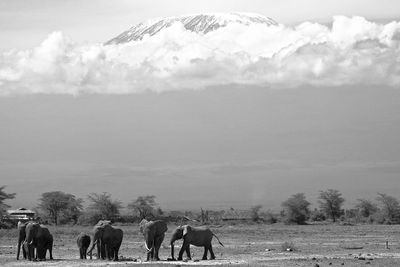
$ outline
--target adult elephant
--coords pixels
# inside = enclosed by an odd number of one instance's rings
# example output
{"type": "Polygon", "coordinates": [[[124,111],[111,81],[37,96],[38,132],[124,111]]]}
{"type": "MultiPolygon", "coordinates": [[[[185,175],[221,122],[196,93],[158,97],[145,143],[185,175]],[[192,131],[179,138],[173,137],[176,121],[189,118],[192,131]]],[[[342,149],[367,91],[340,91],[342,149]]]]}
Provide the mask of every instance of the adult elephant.
{"type": "Polygon", "coordinates": [[[165,233],[168,230],[166,222],[161,220],[151,221],[144,219],[139,223],[140,231],[143,235],[145,240],[145,246],[147,250],[147,261],[152,260],[160,260],[159,255],[159,249],[164,239],[165,233]]]}
{"type": "Polygon", "coordinates": [[[47,227],[38,223],[34,222],[29,222],[26,226],[25,232],[26,232],[26,240],[29,252],[27,256],[29,260],[37,259],[40,260],[46,260],[46,253],[48,249],[49,254],[51,261],[53,258],[52,253],[53,241],[53,237],[47,227]],[[36,248],[36,259],[34,252],[36,248]]]}
{"type": "Polygon", "coordinates": [[[27,222],[22,223],[24,222],[19,221],[17,226],[18,230],[18,237],[17,254],[17,260],[19,260],[20,252],[22,247],[23,257],[24,259],[28,258],[26,252],[22,246],[24,241],[25,241],[26,235],[26,228],[27,222]]]}
{"type": "Polygon", "coordinates": [[[215,259],[214,253],[212,249],[212,239],[214,235],[222,246],[223,245],[215,234],[207,227],[193,227],[188,225],[184,225],[179,227],[173,232],[170,243],[171,247],[171,256],[174,261],[174,243],[175,241],[183,238],[183,243],[179,253],[178,260],[182,260],[183,253],[186,251],[187,257],[191,259],[190,249],[190,245],[192,245],[200,247],[204,247],[204,252],[202,260],[207,260],[208,250],[210,253],[211,259],[215,259]]]}
{"type": "Polygon", "coordinates": [[[118,253],[122,242],[123,236],[123,232],[121,229],[113,227],[110,223],[102,223],[100,222],[94,226],[94,234],[91,247],[87,253],[90,257],[95,246],[97,243],[98,255],[100,254],[100,258],[103,258],[102,254],[103,254],[102,248],[104,247],[104,253],[105,258],[111,260],[118,261],[118,253]]]}

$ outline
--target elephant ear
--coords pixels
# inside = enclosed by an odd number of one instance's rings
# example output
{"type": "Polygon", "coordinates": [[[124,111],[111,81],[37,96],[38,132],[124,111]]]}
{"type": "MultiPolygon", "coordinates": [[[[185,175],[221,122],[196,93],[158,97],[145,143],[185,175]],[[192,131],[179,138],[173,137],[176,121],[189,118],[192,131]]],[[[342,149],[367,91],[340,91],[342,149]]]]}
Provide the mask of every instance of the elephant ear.
{"type": "Polygon", "coordinates": [[[157,235],[160,235],[165,233],[166,231],[167,233],[168,228],[166,222],[161,220],[157,220],[159,221],[156,221],[156,231],[157,235]]]}
{"type": "Polygon", "coordinates": [[[192,230],[190,226],[189,225],[185,225],[184,227],[183,225],[183,236],[184,236],[192,230]]]}
{"type": "Polygon", "coordinates": [[[142,234],[143,234],[144,231],[146,227],[146,224],[149,222],[145,219],[143,219],[139,224],[139,229],[142,234]]]}

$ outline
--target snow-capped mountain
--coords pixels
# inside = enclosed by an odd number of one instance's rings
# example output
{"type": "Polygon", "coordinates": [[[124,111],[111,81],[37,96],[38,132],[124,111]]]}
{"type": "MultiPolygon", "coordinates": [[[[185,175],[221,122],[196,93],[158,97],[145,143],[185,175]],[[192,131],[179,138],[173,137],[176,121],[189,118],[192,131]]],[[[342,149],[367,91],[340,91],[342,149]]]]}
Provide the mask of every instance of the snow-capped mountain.
{"type": "Polygon", "coordinates": [[[264,24],[268,26],[279,24],[272,19],[258,14],[246,13],[213,13],[211,14],[204,14],[188,15],[176,17],[172,17],[153,19],[137,25],[122,33],[116,37],[105,43],[108,44],[118,44],[132,41],[141,40],[146,34],[153,36],[163,29],[170,26],[174,23],[181,22],[186,29],[201,34],[206,34],[219,28],[224,27],[231,23],[237,23],[245,25],[258,24],[264,24]]]}

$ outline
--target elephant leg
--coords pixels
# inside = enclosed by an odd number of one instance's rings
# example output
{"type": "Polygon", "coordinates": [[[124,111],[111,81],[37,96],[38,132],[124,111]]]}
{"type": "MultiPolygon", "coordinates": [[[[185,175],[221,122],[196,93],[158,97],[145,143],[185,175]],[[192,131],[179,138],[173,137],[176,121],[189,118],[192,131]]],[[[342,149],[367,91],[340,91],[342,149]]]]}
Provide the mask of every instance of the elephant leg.
{"type": "Polygon", "coordinates": [[[102,241],[101,246],[101,258],[102,260],[106,260],[106,252],[105,245],[102,241]]]}
{"type": "Polygon", "coordinates": [[[191,260],[191,259],[190,244],[188,244],[185,250],[186,250],[187,258],[191,260]]]}
{"type": "Polygon", "coordinates": [[[155,250],[155,255],[154,255],[156,260],[158,261],[160,260],[159,255],[159,250],[164,239],[165,234],[163,234],[161,235],[156,237],[154,242],[155,250]]]}
{"type": "Polygon", "coordinates": [[[214,253],[212,249],[212,245],[210,244],[208,248],[208,249],[210,252],[210,253],[211,258],[209,259],[214,260],[215,258],[215,257],[214,253]]]}
{"type": "Polygon", "coordinates": [[[53,260],[52,250],[53,246],[53,241],[51,241],[48,248],[49,254],[49,259],[52,260],[53,260]]]}
{"type": "Polygon", "coordinates": [[[160,260],[158,254],[159,250],[160,249],[156,247],[154,250],[154,255],[153,259],[157,261],[159,261],[160,260]]]}
{"type": "Polygon", "coordinates": [[[80,259],[83,259],[84,258],[83,253],[83,249],[81,246],[79,249],[80,255],[80,259]]]}
{"type": "Polygon", "coordinates": [[[154,260],[154,246],[151,250],[150,255],[151,260],[154,260]]]}
{"type": "Polygon", "coordinates": [[[178,259],[176,260],[182,260],[182,257],[184,252],[186,248],[186,244],[184,244],[186,243],[182,244],[182,246],[179,252],[178,259]]]}
{"type": "Polygon", "coordinates": [[[110,245],[106,244],[104,246],[105,255],[105,259],[109,259],[109,246],[110,245]]]}
{"type": "Polygon", "coordinates": [[[97,259],[100,259],[101,257],[101,249],[99,241],[100,242],[99,240],[96,244],[97,252],[97,259]]]}
{"type": "Polygon", "coordinates": [[[38,260],[40,261],[44,260],[43,255],[44,257],[44,248],[40,246],[39,248],[39,245],[36,249],[36,255],[38,260]]]}
{"type": "Polygon", "coordinates": [[[109,247],[109,260],[114,260],[115,253],[114,248],[109,247]]]}
{"type": "Polygon", "coordinates": [[[147,261],[149,261],[153,259],[154,253],[154,248],[151,248],[147,253],[147,261]]]}
{"type": "Polygon", "coordinates": [[[207,246],[204,246],[204,251],[203,255],[202,260],[207,260],[208,248],[207,246]]]}
{"type": "Polygon", "coordinates": [[[116,247],[114,250],[114,256],[113,260],[116,261],[118,261],[118,257],[119,247],[116,247]]]}

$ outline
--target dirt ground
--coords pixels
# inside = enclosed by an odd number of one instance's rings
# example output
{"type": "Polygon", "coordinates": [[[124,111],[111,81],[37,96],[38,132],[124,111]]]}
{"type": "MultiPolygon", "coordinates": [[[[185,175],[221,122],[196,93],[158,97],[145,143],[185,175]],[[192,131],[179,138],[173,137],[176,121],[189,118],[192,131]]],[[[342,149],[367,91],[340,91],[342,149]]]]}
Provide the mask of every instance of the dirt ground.
{"type": "MultiPolygon", "coordinates": [[[[307,225],[303,226],[269,225],[251,225],[210,226],[224,244],[224,248],[214,241],[214,249],[217,259],[212,261],[200,261],[204,249],[193,247],[191,249],[193,260],[185,262],[172,262],[166,261],[170,256],[169,238],[176,225],[170,225],[160,253],[163,261],[155,263],[145,263],[145,251],[143,240],[136,225],[118,226],[124,230],[124,238],[120,253],[121,261],[113,262],[97,260],[79,260],[79,254],[75,239],[80,232],[90,233],[92,228],[76,226],[70,227],[50,227],[54,240],[53,256],[56,260],[43,262],[31,262],[23,260],[16,261],[17,230],[0,230],[0,266],[112,266],[116,265],[133,266],[158,266],[162,265],[179,266],[189,266],[193,265],[202,266],[216,265],[223,266],[231,265],[242,266],[379,266],[400,266],[400,226],[370,225],[345,226],[337,225],[307,225]],[[388,240],[389,248],[385,247],[388,240]],[[286,251],[289,247],[293,251],[286,251]]],[[[175,245],[177,254],[181,245],[178,241],[175,245]]]]}

